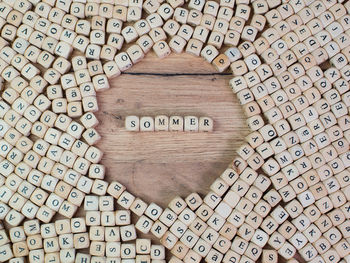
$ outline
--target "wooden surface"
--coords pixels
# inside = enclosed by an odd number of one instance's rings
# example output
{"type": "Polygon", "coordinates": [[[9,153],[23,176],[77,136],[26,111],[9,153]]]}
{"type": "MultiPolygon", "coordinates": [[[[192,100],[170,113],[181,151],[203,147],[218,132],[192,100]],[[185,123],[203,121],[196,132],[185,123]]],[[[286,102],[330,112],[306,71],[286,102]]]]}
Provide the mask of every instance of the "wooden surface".
{"type": "Polygon", "coordinates": [[[147,202],[155,202],[165,207],[172,198],[177,195],[184,197],[194,191],[202,194],[206,194],[210,185],[222,172],[236,155],[235,151],[242,143],[248,131],[242,109],[228,85],[230,74],[218,74],[212,66],[202,59],[185,54],[177,55],[173,54],[162,60],[158,59],[154,54],[148,54],[145,59],[125,73],[111,81],[111,89],[101,92],[98,96],[100,110],[97,114],[100,121],[98,129],[103,138],[98,145],[104,152],[103,163],[107,168],[106,180],[111,181],[117,180],[126,185],[132,193],[142,198],[147,202]],[[124,119],[126,115],[154,116],[158,114],[210,116],[214,119],[214,133],[174,133],[170,132],[138,133],[124,131],[124,119]]]}

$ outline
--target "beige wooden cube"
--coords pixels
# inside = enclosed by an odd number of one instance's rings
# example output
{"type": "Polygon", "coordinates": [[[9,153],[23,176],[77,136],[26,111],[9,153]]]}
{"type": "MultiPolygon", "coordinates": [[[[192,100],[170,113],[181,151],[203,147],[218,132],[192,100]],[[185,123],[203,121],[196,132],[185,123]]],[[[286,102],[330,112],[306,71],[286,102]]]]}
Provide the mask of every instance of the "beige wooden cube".
{"type": "Polygon", "coordinates": [[[181,197],[177,196],[171,200],[168,205],[168,206],[171,210],[177,214],[179,214],[184,210],[187,205],[185,201],[181,197]]]}
{"type": "Polygon", "coordinates": [[[278,255],[276,250],[272,250],[264,249],[262,253],[262,263],[277,263],[278,261],[278,255]]]}
{"type": "Polygon", "coordinates": [[[199,124],[198,117],[194,116],[185,116],[184,119],[184,131],[193,131],[197,132],[199,128],[199,124]]]}
{"type": "Polygon", "coordinates": [[[135,226],[136,229],[145,234],[149,233],[152,227],[153,221],[151,220],[146,216],[142,215],[136,223],[135,226]]]}
{"type": "Polygon", "coordinates": [[[138,116],[127,116],[125,119],[125,127],[127,131],[139,131],[140,129],[140,120],[138,116]]]}
{"type": "Polygon", "coordinates": [[[169,119],[169,130],[172,131],[183,131],[184,129],[184,121],[183,117],[179,116],[171,116],[169,119]]]}
{"type": "Polygon", "coordinates": [[[2,256],[1,257],[1,262],[5,262],[9,260],[14,257],[11,247],[11,245],[9,244],[7,244],[0,247],[0,252],[2,256]]]}
{"type": "MultiPolygon", "coordinates": [[[[127,241],[136,240],[137,237],[136,230],[135,226],[131,224],[132,225],[122,226],[120,228],[120,236],[122,241],[127,241]]],[[[135,253],[136,251],[136,246],[135,248],[135,253]]]]}
{"type": "Polygon", "coordinates": [[[221,54],[215,58],[212,63],[215,68],[220,72],[222,72],[226,70],[230,65],[230,62],[228,57],[224,54],[221,54]]]}
{"type": "Polygon", "coordinates": [[[199,120],[199,131],[206,132],[212,132],[213,130],[213,119],[209,117],[200,117],[199,120]]]}
{"type": "Polygon", "coordinates": [[[121,52],[115,56],[115,61],[120,70],[120,71],[124,71],[128,69],[133,65],[131,60],[127,53],[125,52],[121,52]]]}
{"type": "Polygon", "coordinates": [[[163,58],[169,56],[171,52],[171,50],[168,44],[163,40],[156,42],[153,46],[153,50],[159,58],[163,58]]]}
{"type": "Polygon", "coordinates": [[[165,115],[159,115],[155,117],[154,126],[155,131],[168,131],[169,129],[169,117],[165,115]]]}
{"type": "Polygon", "coordinates": [[[143,131],[149,132],[150,131],[154,131],[154,121],[153,117],[144,116],[140,118],[140,130],[143,131]]]}
{"type": "Polygon", "coordinates": [[[164,246],[160,245],[152,245],[151,248],[151,253],[150,253],[152,260],[161,260],[165,259],[165,250],[164,246]]]}
{"type": "Polygon", "coordinates": [[[148,207],[147,203],[146,203],[142,200],[138,198],[132,203],[132,204],[130,208],[131,211],[135,214],[139,216],[141,216],[147,208],[148,207]]]}
{"type": "Polygon", "coordinates": [[[137,239],[136,242],[136,253],[139,254],[143,255],[144,254],[150,254],[151,250],[151,240],[149,239],[137,239]]]}
{"type": "Polygon", "coordinates": [[[27,237],[27,245],[29,250],[33,250],[42,248],[43,246],[42,240],[42,236],[39,234],[35,235],[32,235],[27,237]]]}

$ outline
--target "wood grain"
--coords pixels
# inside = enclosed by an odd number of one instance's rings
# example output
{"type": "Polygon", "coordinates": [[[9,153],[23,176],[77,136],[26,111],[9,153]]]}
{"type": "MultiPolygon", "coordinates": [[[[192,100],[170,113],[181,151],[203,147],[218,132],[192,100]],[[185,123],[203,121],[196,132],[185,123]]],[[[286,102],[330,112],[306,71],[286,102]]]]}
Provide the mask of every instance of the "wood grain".
{"type": "Polygon", "coordinates": [[[147,202],[155,202],[165,207],[176,194],[185,197],[194,191],[205,195],[211,183],[219,176],[236,154],[236,150],[242,143],[248,131],[241,107],[232,92],[228,84],[231,77],[229,73],[218,74],[213,67],[202,59],[185,54],[177,55],[172,55],[162,60],[158,59],[154,54],[148,54],[146,58],[127,72],[110,81],[111,89],[100,93],[98,97],[100,110],[97,114],[100,121],[98,129],[103,138],[98,145],[104,152],[103,163],[107,168],[107,180],[112,181],[116,180],[122,182],[134,194],[142,198],[147,202]],[[124,130],[124,119],[126,115],[154,116],[158,114],[210,116],[214,119],[214,133],[175,133],[169,132],[145,133],[132,133],[124,130]]]}

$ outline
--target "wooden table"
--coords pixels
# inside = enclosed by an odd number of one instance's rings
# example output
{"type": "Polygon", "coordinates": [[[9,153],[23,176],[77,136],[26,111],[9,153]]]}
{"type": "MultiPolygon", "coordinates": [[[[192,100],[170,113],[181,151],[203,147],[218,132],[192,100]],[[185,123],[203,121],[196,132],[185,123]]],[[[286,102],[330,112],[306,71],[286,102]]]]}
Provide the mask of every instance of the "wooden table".
{"type": "Polygon", "coordinates": [[[187,54],[173,55],[161,60],[152,53],[147,55],[145,59],[120,76],[110,81],[111,88],[99,94],[98,98],[100,110],[97,114],[100,121],[98,129],[103,138],[97,146],[104,151],[103,163],[107,168],[106,179],[111,182],[116,180],[126,185],[129,191],[142,198],[148,203],[155,202],[165,207],[174,196],[179,195],[184,198],[193,191],[197,192],[204,196],[208,191],[210,185],[224,170],[236,155],[236,150],[242,143],[248,131],[243,112],[228,83],[231,77],[230,73],[218,74],[212,66],[202,59],[187,54]],[[124,120],[126,115],[153,116],[157,114],[211,116],[214,120],[214,133],[178,133],[168,132],[136,133],[124,131],[124,120]]]}

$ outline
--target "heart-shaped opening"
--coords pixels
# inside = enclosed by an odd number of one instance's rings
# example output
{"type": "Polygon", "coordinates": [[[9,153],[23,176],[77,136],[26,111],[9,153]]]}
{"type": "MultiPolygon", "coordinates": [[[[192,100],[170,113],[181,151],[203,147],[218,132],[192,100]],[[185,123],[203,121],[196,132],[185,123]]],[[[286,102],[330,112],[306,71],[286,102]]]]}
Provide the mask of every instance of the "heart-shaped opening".
{"type": "Polygon", "coordinates": [[[185,197],[192,192],[206,194],[210,185],[227,166],[235,155],[235,150],[241,145],[248,131],[242,108],[229,87],[229,80],[232,74],[218,74],[213,67],[202,59],[187,54],[173,55],[163,60],[159,60],[154,54],[149,54],[142,62],[136,65],[128,72],[110,81],[111,88],[99,94],[98,98],[100,110],[97,114],[100,123],[97,129],[103,137],[97,146],[105,152],[102,162],[107,168],[106,181],[118,181],[127,186],[129,191],[148,202],[154,202],[165,207],[174,196],[179,195],[185,197]],[[187,115],[208,116],[214,119],[214,133],[162,132],[129,132],[125,130],[124,125],[125,116],[129,115],[148,116],[154,116],[159,114],[172,115],[187,115]]]}

